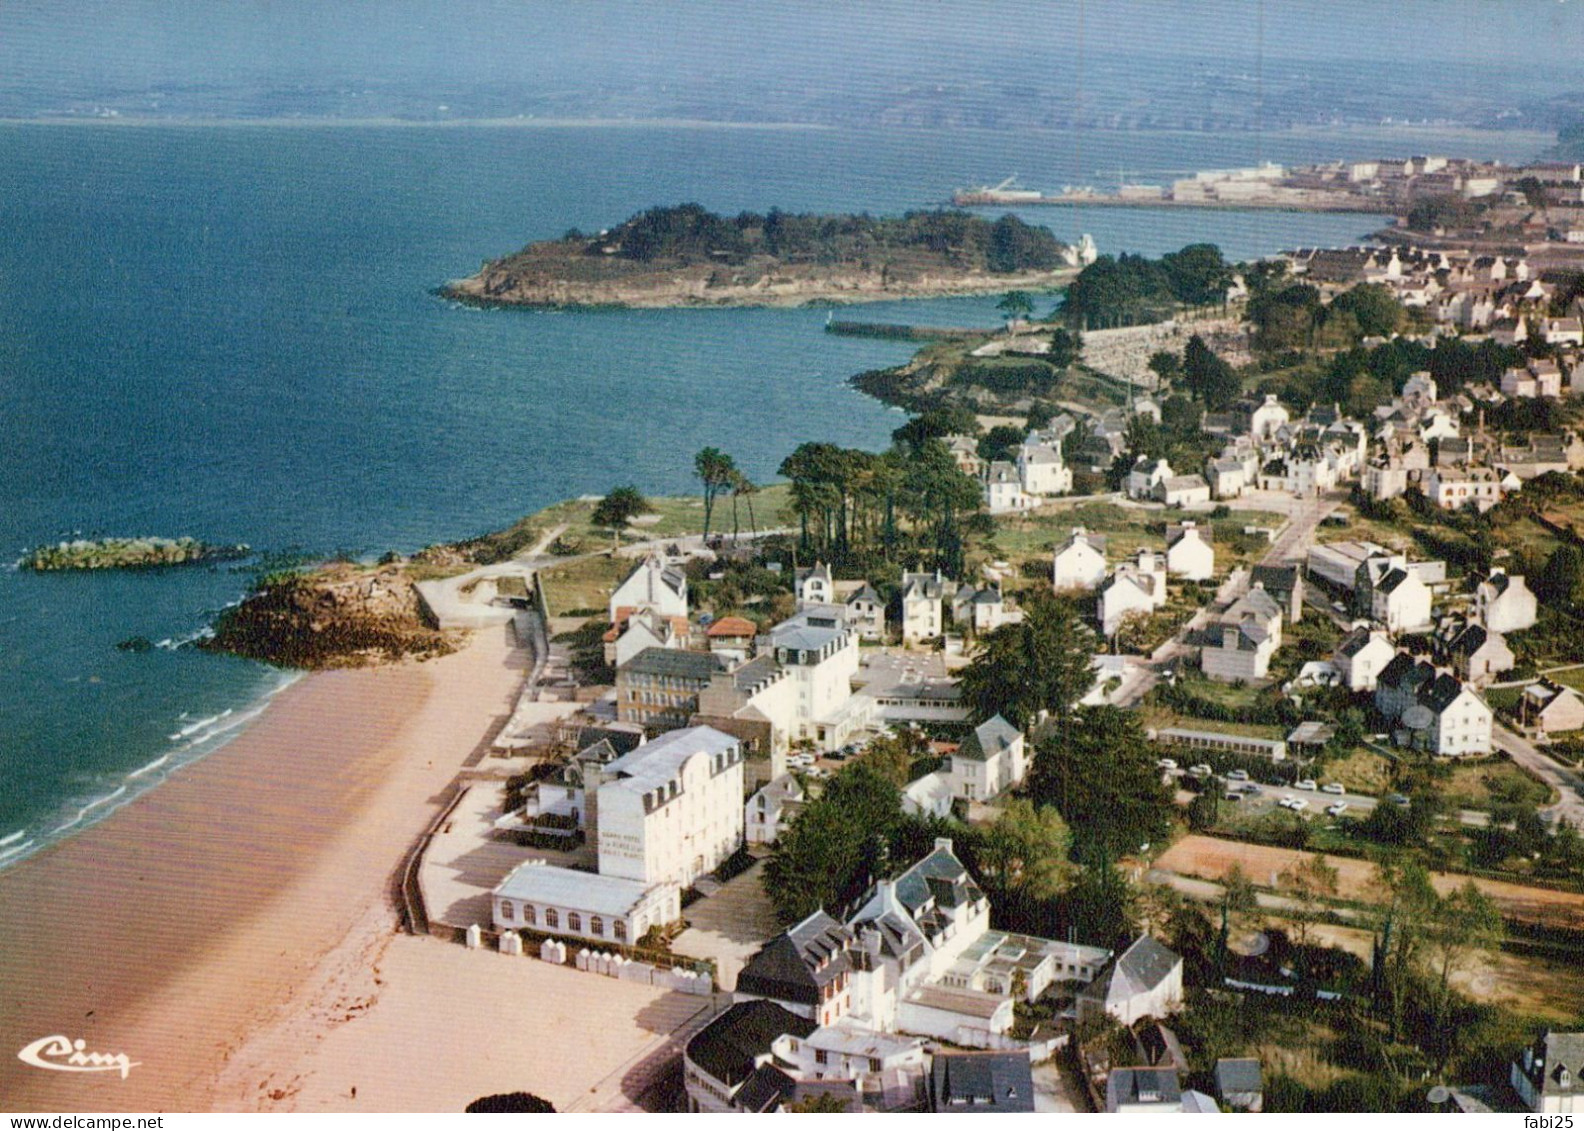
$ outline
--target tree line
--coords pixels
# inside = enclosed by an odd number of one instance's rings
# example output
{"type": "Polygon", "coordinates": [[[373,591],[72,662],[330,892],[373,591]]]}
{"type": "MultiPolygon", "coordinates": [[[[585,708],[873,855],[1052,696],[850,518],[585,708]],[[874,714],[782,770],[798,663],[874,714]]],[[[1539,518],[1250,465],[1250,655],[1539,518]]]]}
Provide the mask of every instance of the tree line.
{"type": "Polygon", "coordinates": [[[673,206],[657,206],[638,213],[595,238],[570,230],[563,242],[581,245],[585,255],[606,255],[612,250],[621,258],[645,263],[660,261],[741,263],[758,254],[790,262],[836,263],[862,260],[891,253],[924,253],[943,258],[954,267],[1002,274],[1056,269],[1062,265],[1065,247],[1047,228],[1028,224],[1009,213],[994,221],[955,209],[909,211],[899,217],[877,217],[866,214],[801,214],[773,209],[766,214],[744,211],[733,217],[724,217],[692,202],[673,206]]]}

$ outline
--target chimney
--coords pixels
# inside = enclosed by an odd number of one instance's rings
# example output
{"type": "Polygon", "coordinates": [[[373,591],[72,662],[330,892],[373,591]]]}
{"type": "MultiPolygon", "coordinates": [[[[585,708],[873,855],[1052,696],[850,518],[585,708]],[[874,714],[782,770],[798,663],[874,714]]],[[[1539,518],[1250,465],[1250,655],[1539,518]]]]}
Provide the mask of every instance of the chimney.
{"type": "Polygon", "coordinates": [[[934,848],[938,851],[942,850],[949,852],[953,852],[953,842],[951,838],[947,837],[937,837],[934,841],[934,848]]]}

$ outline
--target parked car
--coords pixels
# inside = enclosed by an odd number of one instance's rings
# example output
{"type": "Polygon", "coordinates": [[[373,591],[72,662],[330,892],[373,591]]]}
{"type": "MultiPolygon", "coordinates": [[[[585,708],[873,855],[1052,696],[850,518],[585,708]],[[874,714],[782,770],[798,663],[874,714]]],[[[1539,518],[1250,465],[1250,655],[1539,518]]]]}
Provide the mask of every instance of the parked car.
{"type": "Polygon", "coordinates": [[[1307,791],[1315,791],[1317,788],[1317,782],[1313,779],[1301,779],[1295,782],[1295,788],[1307,791]]]}
{"type": "Polygon", "coordinates": [[[1329,815],[1333,817],[1338,817],[1350,807],[1346,801],[1338,801],[1328,806],[1325,811],[1329,815]]]}
{"type": "Polygon", "coordinates": [[[1241,803],[1243,800],[1243,795],[1238,793],[1231,793],[1224,797],[1223,800],[1232,803],[1241,803]]]}
{"type": "Polygon", "coordinates": [[[1235,769],[1227,773],[1227,780],[1232,781],[1248,781],[1250,776],[1246,770],[1240,769],[1235,769]]]}
{"type": "Polygon", "coordinates": [[[1175,760],[1168,758],[1163,758],[1158,760],[1158,767],[1164,770],[1178,770],[1178,764],[1175,760]]]}
{"type": "Polygon", "coordinates": [[[1408,797],[1399,793],[1394,793],[1388,796],[1387,800],[1391,803],[1400,807],[1408,807],[1411,803],[1408,797]]]}
{"type": "Polygon", "coordinates": [[[1206,777],[1213,774],[1213,770],[1211,766],[1201,763],[1190,767],[1189,773],[1198,776],[1206,777]]]}
{"type": "Polygon", "coordinates": [[[1322,787],[1322,791],[1329,794],[1341,794],[1345,793],[1345,786],[1341,783],[1334,782],[1326,784],[1322,787]]]}

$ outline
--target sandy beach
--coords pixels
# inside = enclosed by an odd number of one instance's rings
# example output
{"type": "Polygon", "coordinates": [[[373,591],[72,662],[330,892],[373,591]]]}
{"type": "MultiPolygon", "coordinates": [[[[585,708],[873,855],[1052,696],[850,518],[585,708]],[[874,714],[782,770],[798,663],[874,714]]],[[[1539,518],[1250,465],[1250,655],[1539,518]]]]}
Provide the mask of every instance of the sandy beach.
{"type": "Polygon", "coordinates": [[[216,1079],[246,1040],[294,1012],[327,1007],[306,999],[326,961],[362,969],[359,956],[379,953],[394,931],[393,880],[405,853],[430,820],[444,787],[509,713],[526,665],[505,627],[479,631],[465,649],[435,661],[376,670],[318,673],[282,693],[255,725],[225,747],[86,831],[0,875],[0,1109],[16,1111],[207,1110],[216,1105],[216,1079]],[[86,1042],[86,1051],[125,1055],[137,1065],[129,1073],[48,1071],[20,1062],[15,1052],[53,1033],[86,1042]]]}

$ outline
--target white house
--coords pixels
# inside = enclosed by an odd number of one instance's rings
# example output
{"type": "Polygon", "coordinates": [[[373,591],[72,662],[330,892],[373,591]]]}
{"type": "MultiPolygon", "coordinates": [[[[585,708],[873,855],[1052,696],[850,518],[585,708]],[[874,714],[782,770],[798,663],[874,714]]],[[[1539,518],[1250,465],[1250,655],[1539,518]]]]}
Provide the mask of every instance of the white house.
{"type": "Polygon", "coordinates": [[[1206,676],[1226,682],[1260,679],[1267,677],[1271,658],[1281,643],[1284,614],[1281,605],[1256,582],[1246,594],[1233,603],[1207,631],[1201,651],[1201,666],[1206,676]]]}
{"type": "Polygon", "coordinates": [[[1163,1019],[1182,1008],[1184,1000],[1182,958],[1148,935],[1142,935],[1112,962],[1076,997],[1079,1022],[1108,1014],[1126,1027],[1146,1018],[1163,1019]]]}
{"type": "Polygon", "coordinates": [[[955,594],[956,586],[937,570],[932,573],[904,572],[902,579],[900,598],[902,617],[902,634],[904,643],[915,643],[941,636],[945,629],[943,602],[955,594]]]}
{"type": "Polygon", "coordinates": [[[875,642],[883,641],[887,630],[887,623],[885,603],[871,585],[866,582],[845,599],[845,606],[848,625],[855,630],[861,640],[875,642]]]}
{"type": "Polygon", "coordinates": [[[1340,644],[1334,654],[1333,661],[1346,687],[1353,692],[1374,692],[1379,674],[1396,655],[1396,651],[1383,630],[1361,627],[1353,630],[1340,644]]]}
{"type": "Polygon", "coordinates": [[[951,814],[953,795],[953,782],[945,773],[936,770],[908,784],[902,791],[902,811],[910,815],[946,817],[951,814]]]}
{"type": "Polygon", "coordinates": [[[1536,623],[1538,608],[1537,598],[1527,586],[1523,576],[1509,574],[1498,566],[1474,589],[1473,612],[1489,630],[1505,635],[1532,627],[1536,623]]]}
{"type": "Polygon", "coordinates": [[[709,727],[692,727],[666,733],[602,767],[595,814],[589,813],[589,826],[594,830],[601,876],[635,880],[647,886],[669,883],[685,887],[720,865],[742,845],[744,837],[744,775],[741,748],[736,738],[709,727]]]}
{"type": "Polygon", "coordinates": [[[691,631],[685,617],[667,617],[648,610],[627,615],[624,621],[613,626],[603,635],[605,662],[612,667],[621,667],[648,648],[677,649],[687,648],[691,631]]]}
{"type": "Polygon", "coordinates": [[[1020,446],[1017,459],[1017,469],[1023,491],[1029,496],[1048,497],[1067,494],[1072,490],[1073,473],[1066,465],[1059,447],[1029,440],[1020,446]]]}
{"type": "Polygon", "coordinates": [[[868,699],[853,699],[852,682],[858,671],[860,656],[859,636],[838,617],[822,609],[808,609],[771,628],[760,655],[768,653],[792,679],[795,695],[796,737],[816,743],[821,749],[832,750],[844,744],[869,723],[868,699]]]}
{"type": "Polygon", "coordinates": [[[1166,459],[1152,459],[1141,455],[1128,474],[1125,486],[1128,497],[1134,499],[1148,499],[1156,497],[1157,489],[1161,483],[1175,475],[1166,459]]]}
{"type": "Polygon", "coordinates": [[[938,1038],[963,1047],[1006,1047],[1014,1016],[1014,999],[1033,1001],[1056,981],[1085,982],[1093,978],[1110,956],[1108,951],[991,930],[989,901],[956,856],[949,838],[937,838],[934,850],[893,879],[877,881],[845,924],[820,910],[764,945],[742,968],[734,994],[739,1001],[764,1000],[820,1025],[938,1038]]]}
{"type": "Polygon", "coordinates": [[[1421,580],[1418,572],[1408,568],[1405,561],[1398,560],[1375,581],[1370,592],[1370,616],[1393,634],[1424,630],[1432,623],[1433,596],[1429,587],[1421,580]]]}
{"type": "Polygon", "coordinates": [[[1154,497],[1168,506],[1187,506],[1210,501],[1211,491],[1210,486],[1202,476],[1195,474],[1180,476],[1169,476],[1161,480],[1154,489],[1154,497]]]}
{"type": "Polygon", "coordinates": [[[746,839],[748,844],[769,845],[775,842],[780,833],[801,809],[806,800],[805,790],[794,776],[787,774],[776,778],[755,792],[747,801],[744,815],[746,839]]]}
{"type": "Polygon", "coordinates": [[[1257,442],[1268,442],[1274,439],[1278,431],[1290,423],[1290,412],[1281,405],[1277,396],[1273,394],[1267,394],[1263,402],[1250,413],[1249,424],[1249,432],[1257,442]]]}
{"type": "Polygon", "coordinates": [[[994,461],[988,467],[985,474],[984,490],[987,510],[992,514],[1012,513],[1029,509],[1037,504],[1037,499],[1025,493],[1017,466],[1007,461],[994,461]]]}
{"type": "Polygon", "coordinates": [[[1053,587],[1058,592],[1073,589],[1093,589],[1104,581],[1107,569],[1104,535],[1090,534],[1080,527],[1072,530],[1071,536],[1054,551],[1053,564],[1053,587]]]}
{"type": "Polygon", "coordinates": [[[667,566],[658,554],[650,554],[612,592],[609,603],[609,620],[614,626],[626,616],[638,612],[652,612],[664,617],[687,617],[689,611],[686,575],[681,569],[667,566]]]}
{"type": "Polygon", "coordinates": [[[1164,606],[1167,599],[1167,574],[1164,557],[1148,550],[1140,550],[1135,562],[1127,562],[1119,566],[1100,594],[1099,613],[1102,631],[1105,636],[1114,636],[1127,617],[1135,613],[1147,615],[1164,606]]]}
{"type": "Polygon", "coordinates": [[[1009,612],[1000,586],[998,582],[977,589],[970,585],[960,586],[953,599],[953,619],[959,627],[967,626],[980,635],[993,631],[1015,618],[1009,612]]]}
{"type": "Polygon", "coordinates": [[[1423,494],[1440,509],[1457,510],[1472,505],[1482,513],[1500,502],[1503,494],[1502,476],[1495,470],[1488,468],[1453,468],[1433,467],[1426,472],[1421,482],[1423,494]]]}
{"type": "Polygon", "coordinates": [[[1536,1113],[1584,1113],[1584,1032],[1561,1032],[1549,1030],[1524,1050],[1519,1060],[1511,1066],[1510,1081],[1525,1105],[1536,1113]]]}
{"type": "Polygon", "coordinates": [[[1421,691],[1420,702],[1434,713],[1434,721],[1429,733],[1428,750],[1441,756],[1457,756],[1487,754],[1492,750],[1493,713],[1481,697],[1467,684],[1451,675],[1443,674],[1421,691]]]}
{"type": "Polygon", "coordinates": [[[1021,783],[1028,770],[1024,735],[998,714],[977,727],[965,737],[942,771],[951,784],[952,795],[975,801],[985,801],[1021,783]]]}
{"type": "Polygon", "coordinates": [[[1166,560],[1168,573],[1190,580],[1208,580],[1213,577],[1215,570],[1215,557],[1214,550],[1204,531],[1192,521],[1179,524],[1169,524],[1166,529],[1166,560]]]}
{"type": "Polygon", "coordinates": [[[797,570],[794,579],[796,601],[800,609],[813,605],[829,605],[835,603],[835,587],[830,567],[823,562],[817,562],[812,568],[797,570]]]}
{"type": "Polygon", "coordinates": [[[1398,727],[1399,741],[1440,756],[1450,757],[1489,753],[1492,748],[1493,715],[1490,709],[1473,689],[1455,676],[1401,651],[1379,675],[1374,697],[1378,710],[1398,727]]]}

